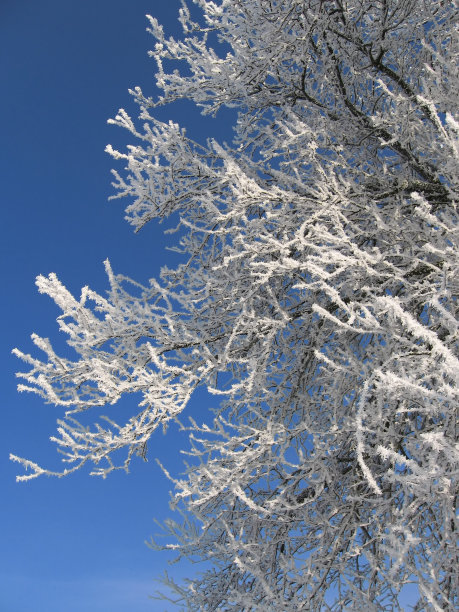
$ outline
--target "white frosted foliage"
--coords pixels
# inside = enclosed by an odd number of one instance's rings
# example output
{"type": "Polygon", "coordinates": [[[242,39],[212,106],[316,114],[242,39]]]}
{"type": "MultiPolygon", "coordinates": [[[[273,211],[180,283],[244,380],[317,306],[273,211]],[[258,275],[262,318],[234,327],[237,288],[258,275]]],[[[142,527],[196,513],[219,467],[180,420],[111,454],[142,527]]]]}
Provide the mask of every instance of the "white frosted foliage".
{"type": "MultiPolygon", "coordinates": [[[[174,480],[173,504],[185,514],[183,526],[169,520],[170,548],[183,557],[209,561],[215,566],[180,586],[165,578],[186,610],[397,610],[404,585],[418,584],[417,610],[452,610],[458,606],[457,506],[459,453],[457,426],[459,362],[458,357],[458,46],[456,2],[424,0],[327,0],[195,0],[203,15],[196,22],[186,6],[181,9],[182,39],[168,38],[160,24],[150,17],[160,99],[147,98],[138,87],[132,93],[141,108],[138,122],[121,109],[112,123],[130,131],[136,143],[123,152],[106,148],[125,168],[114,173],[118,197],[128,197],[127,218],[137,231],[153,219],[178,219],[178,246],[188,260],[144,286],[115,273],[106,261],[109,291],[104,297],[84,287],[78,301],[53,274],[36,282],[63,310],[58,322],[77,357],[60,358],[46,339],[32,337],[44,360],[15,351],[29,366],[20,389],[36,393],[65,410],[54,439],[67,465],[61,476],[90,463],[93,473],[105,476],[118,467],[127,469],[134,454],[145,457],[147,443],[156,429],[179,417],[185,424],[189,399],[200,386],[212,393],[218,410],[202,424],[189,420],[191,463],[184,478],[174,480]],[[178,124],[155,119],[155,108],[188,98],[213,117],[222,106],[237,110],[234,141],[228,146],[209,139],[206,144],[194,142],[178,124]],[[126,394],[135,394],[139,409],[123,424],[110,419],[110,406],[126,394]],[[108,417],[88,428],[78,421],[78,413],[106,405],[108,417]]],[[[14,456],[29,471],[19,480],[54,473],[14,456]]]]}

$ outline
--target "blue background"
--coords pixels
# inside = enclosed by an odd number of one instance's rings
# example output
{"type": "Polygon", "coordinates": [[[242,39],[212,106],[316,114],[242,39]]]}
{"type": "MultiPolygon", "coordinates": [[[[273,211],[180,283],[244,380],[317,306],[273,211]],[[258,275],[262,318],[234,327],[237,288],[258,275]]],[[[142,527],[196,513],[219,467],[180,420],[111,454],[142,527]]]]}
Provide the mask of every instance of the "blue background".
{"type": "MultiPolygon", "coordinates": [[[[108,288],[102,261],[109,257],[114,270],[143,282],[159,273],[160,266],[174,260],[164,247],[175,239],[163,235],[164,227],[152,222],[136,235],[123,218],[127,200],[106,201],[114,192],[109,169],[120,166],[103,151],[108,142],[121,150],[134,138],[106,121],[122,106],[135,118],[138,111],[127,91],[139,84],[147,95],[155,95],[154,79],[155,63],[146,53],[154,46],[145,15],[152,14],[164,24],[167,34],[179,34],[178,12],[180,1],[130,0],[0,0],[1,163],[1,340],[0,521],[2,534],[0,552],[0,612],[154,611],[172,609],[172,605],[147,599],[159,587],[153,580],[166,569],[175,577],[196,571],[196,567],[167,566],[168,554],[149,550],[143,541],[160,530],[152,521],[170,515],[168,504],[171,485],[153,459],[157,457],[175,474],[182,468],[180,449],[186,447],[186,437],[173,427],[165,437],[160,430],[151,441],[148,464],[136,459],[129,475],[118,471],[105,480],[89,476],[89,470],[60,479],[42,477],[27,483],[15,483],[15,476],[24,469],[8,460],[10,452],[55,470],[62,466],[54,444],[49,441],[63,409],[44,403],[33,394],[17,394],[15,373],[28,367],[10,354],[14,347],[39,356],[29,337],[33,331],[52,340],[59,350],[65,343],[54,322],[60,311],[47,296],[39,295],[34,284],[36,275],[54,272],[76,296],[85,284],[102,293],[108,288]]],[[[219,138],[227,128],[220,121],[204,120],[191,104],[183,103],[158,111],[159,118],[179,120],[193,136],[208,131],[219,138]]],[[[114,409],[125,416],[136,413],[131,399],[114,409]]],[[[200,401],[190,408],[195,418],[207,411],[200,401]]]]}

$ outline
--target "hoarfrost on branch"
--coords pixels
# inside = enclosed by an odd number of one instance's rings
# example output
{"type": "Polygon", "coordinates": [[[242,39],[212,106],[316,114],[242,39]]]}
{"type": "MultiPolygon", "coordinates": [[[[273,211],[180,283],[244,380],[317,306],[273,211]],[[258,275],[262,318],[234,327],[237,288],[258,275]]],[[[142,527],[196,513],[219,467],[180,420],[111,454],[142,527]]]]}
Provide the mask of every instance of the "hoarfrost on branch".
{"type": "MultiPolygon", "coordinates": [[[[20,387],[66,408],[55,438],[69,473],[87,463],[102,477],[118,467],[127,468],[134,454],[144,455],[153,431],[182,414],[196,388],[205,387],[220,405],[211,424],[189,423],[192,461],[185,478],[175,481],[175,504],[185,515],[184,525],[168,522],[173,541],[168,546],[181,556],[213,562],[213,567],[181,586],[166,578],[187,610],[397,610],[403,585],[418,584],[417,610],[453,610],[458,604],[457,504],[459,451],[457,430],[458,382],[458,231],[457,227],[458,147],[457,3],[444,0],[217,0],[195,0],[203,16],[193,19],[185,4],[180,13],[184,34],[180,40],[167,38],[157,21],[150,17],[160,99],[147,98],[138,87],[132,92],[141,109],[138,123],[121,110],[113,122],[129,130],[138,142],[124,153],[107,148],[127,169],[115,175],[118,194],[131,199],[126,215],[137,231],[152,219],[172,217],[179,222],[179,247],[188,259],[145,287],[113,272],[106,261],[110,288],[105,298],[85,287],[77,301],[54,275],[38,278],[38,289],[53,298],[63,311],[58,321],[78,359],[59,358],[47,340],[34,336],[34,342],[46,355],[44,362],[17,351],[30,367],[20,387]],[[193,142],[179,125],[154,118],[154,107],[189,98],[211,117],[222,107],[235,108],[235,136],[231,145],[193,142]],[[78,421],[79,412],[116,403],[123,394],[140,394],[139,412],[120,425],[108,418],[88,428],[78,421]],[[126,454],[121,466],[115,462],[123,448],[126,454]]],[[[30,461],[12,457],[31,470],[22,480],[51,472],[30,461]]]]}

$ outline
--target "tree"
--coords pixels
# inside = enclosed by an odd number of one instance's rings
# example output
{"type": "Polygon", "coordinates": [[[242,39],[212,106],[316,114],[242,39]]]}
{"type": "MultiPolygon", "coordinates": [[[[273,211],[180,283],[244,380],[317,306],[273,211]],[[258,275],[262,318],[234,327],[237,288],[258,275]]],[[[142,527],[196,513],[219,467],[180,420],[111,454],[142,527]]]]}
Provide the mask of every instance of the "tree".
{"type": "MultiPolygon", "coordinates": [[[[178,248],[188,259],[145,287],[107,269],[110,287],[106,298],[85,287],[77,301],[53,274],[36,282],[63,310],[58,320],[78,358],[59,357],[47,340],[34,336],[34,343],[46,353],[46,362],[16,351],[30,366],[21,387],[67,409],[54,439],[69,466],[59,476],[94,463],[93,474],[105,476],[114,469],[127,469],[135,453],[145,458],[147,441],[157,427],[179,417],[197,387],[205,388],[219,400],[213,420],[201,425],[190,419],[191,458],[185,479],[175,479],[174,506],[184,513],[184,523],[167,523],[174,541],[167,545],[181,556],[212,562],[212,567],[183,586],[170,583],[188,610],[398,610],[400,592],[409,582],[418,584],[417,610],[453,609],[459,605],[457,536],[458,452],[458,282],[457,173],[459,125],[454,117],[458,96],[456,2],[444,0],[196,0],[203,18],[193,18],[185,4],[180,14],[184,35],[180,41],[165,37],[161,26],[150,16],[161,97],[153,101],[138,88],[132,92],[141,109],[139,129],[122,109],[113,123],[128,129],[138,141],[124,153],[107,150],[126,165],[125,176],[115,172],[118,195],[132,198],[126,214],[137,231],[153,218],[177,220],[178,248]],[[154,108],[188,98],[213,117],[222,106],[238,110],[233,144],[194,143],[176,123],[162,123],[152,115],[154,108]],[[108,418],[89,429],[75,418],[80,412],[115,403],[124,394],[140,394],[139,413],[120,426],[108,418]]],[[[12,457],[33,471],[18,480],[54,473],[28,460],[12,457]]]]}

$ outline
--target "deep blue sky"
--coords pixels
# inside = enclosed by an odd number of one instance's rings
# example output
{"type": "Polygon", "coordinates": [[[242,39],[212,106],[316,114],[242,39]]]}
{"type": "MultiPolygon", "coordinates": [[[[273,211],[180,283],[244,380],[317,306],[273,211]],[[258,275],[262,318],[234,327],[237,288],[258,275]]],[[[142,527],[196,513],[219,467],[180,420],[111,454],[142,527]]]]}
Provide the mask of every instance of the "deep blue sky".
{"type": "MultiPolygon", "coordinates": [[[[153,459],[158,456],[174,472],[181,464],[179,450],[185,443],[175,431],[164,437],[161,432],[151,441],[149,463],[136,462],[130,475],[116,473],[106,480],[88,476],[88,471],[63,479],[42,478],[18,485],[14,479],[22,467],[7,460],[10,452],[55,468],[59,458],[49,438],[55,431],[55,420],[62,415],[62,409],[45,404],[35,395],[17,393],[14,373],[26,367],[10,353],[13,346],[32,353],[31,332],[59,341],[55,319],[59,313],[50,299],[37,293],[34,283],[35,276],[55,272],[71,291],[77,293],[84,284],[102,293],[107,288],[102,262],[108,256],[115,270],[143,281],[158,274],[161,265],[170,262],[162,227],[152,223],[136,236],[123,218],[124,201],[106,202],[113,192],[109,170],[115,164],[103,150],[108,142],[117,148],[134,140],[106,122],[121,107],[136,115],[127,90],[139,84],[147,94],[154,95],[154,63],[146,54],[155,42],[146,31],[145,13],[156,15],[170,33],[178,33],[178,0],[0,0],[1,158],[1,253],[2,295],[1,390],[2,424],[0,433],[1,463],[0,523],[2,531],[0,561],[0,610],[6,612],[92,612],[160,611],[173,608],[147,598],[157,587],[152,579],[168,568],[165,554],[150,551],[142,542],[158,530],[152,519],[168,516],[168,492],[171,487],[153,459]]],[[[186,105],[161,113],[183,122],[191,133],[204,130],[199,114],[186,105]]],[[[211,130],[218,136],[225,130],[218,121],[211,130]]],[[[169,573],[183,571],[172,565],[169,573]]]]}

